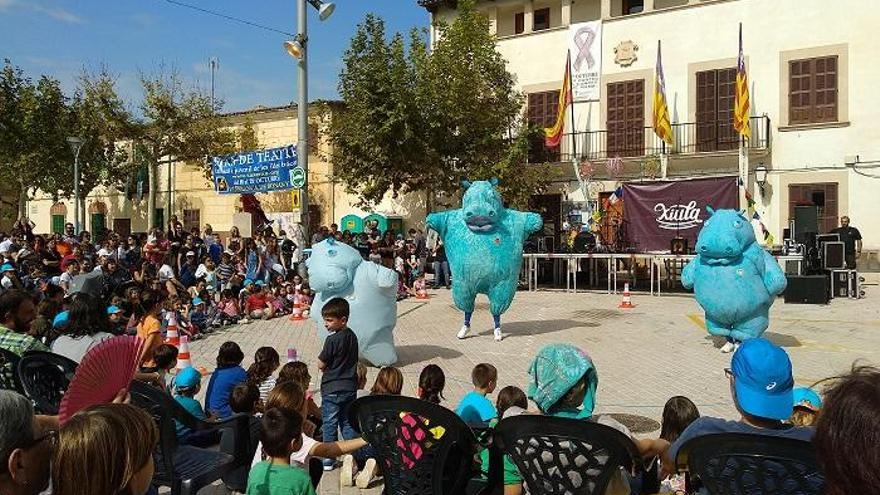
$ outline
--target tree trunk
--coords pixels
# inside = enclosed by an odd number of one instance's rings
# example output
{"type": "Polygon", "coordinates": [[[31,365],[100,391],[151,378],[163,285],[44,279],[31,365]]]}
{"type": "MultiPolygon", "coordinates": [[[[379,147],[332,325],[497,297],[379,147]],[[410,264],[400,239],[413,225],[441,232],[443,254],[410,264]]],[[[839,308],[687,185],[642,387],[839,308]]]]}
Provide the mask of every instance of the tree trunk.
{"type": "Polygon", "coordinates": [[[148,181],[149,189],[148,193],[147,210],[148,231],[153,228],[156,224],[157,188],[158,190],[158,164],[155,160],[151,160],[148,166],[148,181]]]}
{"type": "Polygon", "coordinates": [[[29,198],[27,190],[28,186],[22,183],[21,183],[19,188],[18,209],[18,215],[15,220],[22,218],[27,216],[27,202],[29,198]]]}

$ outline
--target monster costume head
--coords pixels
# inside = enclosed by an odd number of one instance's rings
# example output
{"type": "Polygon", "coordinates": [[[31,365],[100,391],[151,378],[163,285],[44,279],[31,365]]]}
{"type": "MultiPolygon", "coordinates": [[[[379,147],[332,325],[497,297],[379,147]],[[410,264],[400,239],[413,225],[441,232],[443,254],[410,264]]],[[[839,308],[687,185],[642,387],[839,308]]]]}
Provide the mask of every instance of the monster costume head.
{"type": "Polygon", "coordinates": [[[478,181],[473,183],[469,181],[462,181],[462,185],[465,190],[462,201],[462,210],[464,214],[464,222],[472,232],[487,234],[495,230],[498,223],[502,222],[505,211],[501,197],[496,187],[498,183],[497,179],[493,178],[488,181],[478,181]]]}
{"type": "Polygon", "coordinates": [[[717,210],[707,207],[710,217],[705,223],[699,234],[695,247],[696,251],[707,264],[714,265],[727,265],[739,259],[748,248],[756,242],[754,231],[749,221],[744,217],[743,213],[735,210],[717,210]]]}

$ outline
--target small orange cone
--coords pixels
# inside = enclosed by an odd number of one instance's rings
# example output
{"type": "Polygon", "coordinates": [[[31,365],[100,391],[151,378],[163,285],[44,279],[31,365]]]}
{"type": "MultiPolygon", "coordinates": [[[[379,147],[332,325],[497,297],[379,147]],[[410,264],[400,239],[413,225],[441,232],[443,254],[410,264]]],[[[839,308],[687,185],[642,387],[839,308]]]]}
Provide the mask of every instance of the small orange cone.
{"type": "Polygon", "coordinates": [[[618,306],[618,308],[623,309],[632,309],[636,307],[631,300],[631,295],[629,285],[628,283],[625,283],[623,294],[623,298],[621,302],[618,306]]]}
{"type": "Polygon", "coordinates": [[[299,294],[294,295],[294,301],[293,305],[292,314],[290,318],[289,317],[290,321],[301,321],[305,319],[303,315],[303,310],[301,302],[301,298],[299,294]]]}
{"type": "Polygon", "coordinates": [[[176,314],[173,311],[170,315],[168,324],[167,329],[167,334],[166,338],[165,343],[172,345],[179,348],[180,342],[180,337],[178,329],[176,314]]]}
{"type": "Polygon", "coordinates": [[[426,290],[421,289],[421,290],[416,291],[416,299],[422,300],[426,300],[430,298],[426,290]]]}
{"type": "Polygon", "coordinates": [[[179,338],[179,349],[177,361],[177,370],[183,369],[188,367],[192,367],[192,365],[189,348],[188,347],[188,337],[185,335],[179,338]]]}

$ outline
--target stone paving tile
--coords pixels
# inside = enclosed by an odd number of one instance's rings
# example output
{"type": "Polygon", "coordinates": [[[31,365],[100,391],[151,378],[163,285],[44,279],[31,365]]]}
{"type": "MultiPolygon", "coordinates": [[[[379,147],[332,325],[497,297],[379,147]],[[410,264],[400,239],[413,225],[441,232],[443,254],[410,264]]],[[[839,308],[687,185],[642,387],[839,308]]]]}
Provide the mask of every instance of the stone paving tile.
{"type": "MultiPolygon", "coordinates": [[[[399,317],[395,335],[404,380],[404,394],[414,395],[420,370],[429,363],[439,364],[447,376],[444,405],[453,408],[470,387],[470,370],[479,362],[493,363],[499,370],[499,388],[510,384],[525,388],[528,363],[542,345],[554,342],[568,342],[584,348],[595,362],[598,372],[597,413],[631,413],[659,421],[665,401],[673,395],[684,395],[695,401],[702,414],[731,418],[736,416],[723,370],[731,358],[714,348],[719,345],[702,330],[702,312],[692,297],[680,294],[657,297],[634,293],[635,310],[618,310],[619,296],[602,293],[520,292],[503,320],[504,342],[492,342],[491,321],[484,298],[474,314],[471,337],[460,341],[454,337],[461,324],[461,313],[453,307],[448,290],[433,291],[430,301],[407,300],[398,304],[399,317]]],[[[835,299],[829,306],[784,305],[780,299],[772,308],[771,327],[765,335],[786,349],[793,362],[796,382],[803,386],[846,371],[855,360],[880,364],[880,306],[870,298],[878,289],[868,286],[868,299],[858,300],[835,299]]],[[[238,342],[246,356],[243,366],[248,367],[258,346],[273,345],[284,358],[288,347],[297,347],[300,358],[310,364],[316,387],[319,379],[313,364],[320,349],[312,322],[295,323],[283,318],[229,328],[191,344],[194,363],[212,370],[219,346],[228,339],[238,342]]],[[[322,482],[319,492],[323,495],[381,493],[381,486],[369,490],[339,489],[338,472],[330,472],[322,482]]],[[[369,369],[368,386],[374,380],[377,370],[369,369]]],[[[226,493],[224,488],[213,488],[202,493],[226,493]]]]}

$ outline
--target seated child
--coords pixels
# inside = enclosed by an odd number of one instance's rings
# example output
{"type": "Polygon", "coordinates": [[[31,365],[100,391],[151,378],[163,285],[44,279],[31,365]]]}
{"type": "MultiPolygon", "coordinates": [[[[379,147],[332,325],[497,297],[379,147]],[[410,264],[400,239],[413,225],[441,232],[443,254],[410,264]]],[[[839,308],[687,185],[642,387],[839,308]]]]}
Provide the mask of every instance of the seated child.
{"type": "MultiPolygon", "coordinates": [[[[174,398],[184,409],[197,419],[205,421],[212,421],[216,419],[213,415],[207,415],[199,402],[194,398],[201,388],[201,374],[195,368],[189,367],[178,372],[175,381],[175,390],[176,394],[174,398]]],[[[214,431],[206,432],[195,432],[179,421],[175,420],[178,441],[183,444],[187,444],[204,447],[216,444],[219,440],[218,432],[214,431]]]]}
{"type": "Polygon", "coordinates": [[[411,294],[420,299],[424,299],[428,298],[427,286],[424,273],[419,273],[413,282],[411,294]]]}
{"type": "MultiPolygon", "coordinates": [[[[504,418],[520,414],[528,408],[528,401],[524,392],[516,386],[507,386],[499,391],[496,404],[498,416],[504,418]]],[[[503,474],[504,494],[522,493],[522,479],[516,466],[508,456],[503,455],[503,474]]],[[[485,484],[488,480],[489,464],[489,449],[485,448],[480,451],[481,469],[480,482],[485,484]]],[[[494,427],[499,420],[495,419],[490,422],[490,426],[494,427]]]]}
{"type": "Polygon", "coordinates": [[[233,292],[229,289],[223,289],[221,299],[217,306],[218,312],[217,322],[221,325],[234,324],[239,321],[239,309],[237,299],[233,296],[233,292]]]}
{"type": "MultiPolygon", "coordinates": [[[[690,399],[682,396],[671,397],[666,403],[662,415],[661,431],[659,438],[670,443],[674,442],[687,427],[700,416],[698,409],[690,399]]],[[[650,492],[665,494],[685,493],[685,476],[681,474],[672,475],[663,479],[659,479],[662,468],[660,464],[660,457],[656,457],[646,471],[645,484],[651,488],[650,492]]]]}
{"type": "Polygon", "coordinates": [[[208,314],[206,310],[206,303],[201,297],[195,297],[192,301],[192,306],[189,312],[188,317],[190,324],[197,329],[198,333],[202,333],[208,331],[210,327],[209,322],[208,314]]]}
{"type": "Polygon", "coordinates": [[[492,364],[482,363],[475,366],[472,372],[472,382],[475,389],[464,396],[456,409],[456,413],[468,424],[483,424],[497,417],[497,413],[491,402],[486,396],[495,390],[497,383],[497,370],[492,364]]]}
{"type": "Polygon", "coordinates": [[[259,462],[252,467],[248,476],[247,495],[274,495],[278,494],[305,495],[315,495],[315,489],[310,480],[309,474],[300,467],[291,465],[291,455],[302,448],[302,417],[294,410],[275,407],[267,410],[262,420],[262,431],[260,437],[263,450],[267,456],[267,460],[259,462]]]}
{"type": "Polygon", "coordinates": [[[205,401],[207,408],[217,414],[220,419],[228,417],[233,413],[228,402],[232,390],[237,384],[247,381],[247,372],[240,366],[245,356],[236,342],[227,341],[220,346],[216,362],[216,368],[212,374],[207,389],[205,401]]]}
{"type": "Polygon", "coordinates": [[[247,382],[252,385],[258,388],[260,400],[264,403],[269,393],[276,385],[276,379],[273,375],[280,365],[280,357],[277,351],[272,347],[265,346],[260,348],[256,351],[253,364],[247,369],[247,382]]]}
{"type": "MultiPolygon", "coordinates": [[[[262,429],[260,415],[257,410],[262,408],[258,389],[249,383],[242,383],[234,387],[230,396],[230,406],[233,412],[237,414],[245,414],[249,416],[249,437],[247,447],[247,458],[252,458],[258,448],[262,429]]],[[[222,479],[226,480],[228,476],[247,476],[247,467],[242,467],[227,475],[222,479]]]]}
{"type": "MultiPolygon", "coordinates": [[[[319,430],[321,423],[321,411],[314,400],[314,392],[311,388],[311,377],[306,363],[298,361],[288,363],[280,370],[278,378],[278,383],[286,381],[292,381],[300,385],[305,394],[306,400],[306,423],[313,422],[315,431],[319,430]]],[[[306,434],[311,434],[307,430],[306,434]]]]}
{"type": "MultiPolygon", "coordinates": [[[[422,371],[419,378],[419,383],[417,391],[417,395],[419,399],[436,404],[440,404],[444,399],[443,394],[443,390],[445,386],[445,375],[441,368],[435,364],[428,364],[422,371]]],[[[497,413],[502,414],[500,410],[497,413]]],[[[499,401],[501,400],[499,395],[499,401]]]]}
{"type": "Polygon", "coordinates": [[[107,308],[108,318],[113,329],[113,335],[124,335],[126,330],[126,326],[128,319],[125,317],[123,309],[116,305],[112,305],[107,308]]]}
{"type": "Polygon", "coordinates": [[[367,382],[367,368],[364,364],[359,361],[356,368],[358,384],[357,385],[356,397],[359,398],[370,394],[365,390],[367,382]]]}
{"type": "Polygon", "coordinates": [[[818,419],[819,412],[822,407],[822,401],[820,397],[812,388],[804,387],[798,387],[793,390],[793,412],[788,422],[793,425],[798,426],[814,426],[818,419]]]}
{"type": "Polygon", "coordinates": [[[172,393],[174,389],[174,377],[169,372],[177,367],[177,363],[178,351],[178,347],[168,344],[160,344],[153,353],[153,359],[158,369],[159,379],[156,381],[164,386],[163,387],[167,392],[172,393]]]}

